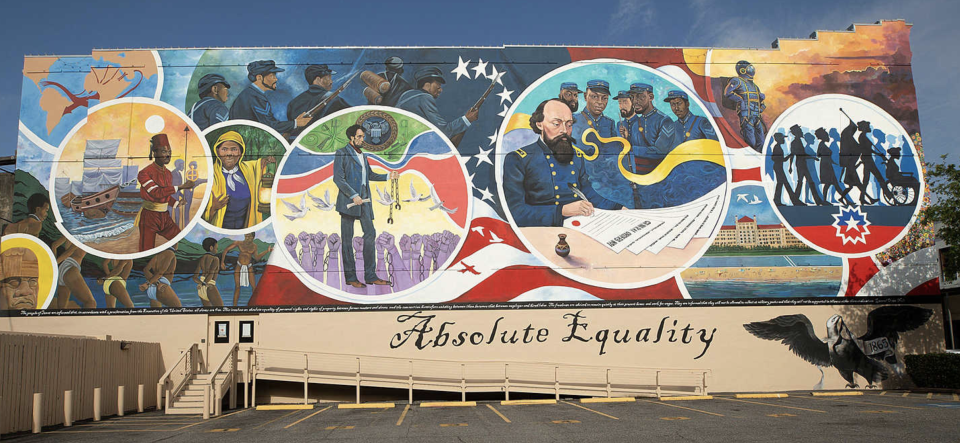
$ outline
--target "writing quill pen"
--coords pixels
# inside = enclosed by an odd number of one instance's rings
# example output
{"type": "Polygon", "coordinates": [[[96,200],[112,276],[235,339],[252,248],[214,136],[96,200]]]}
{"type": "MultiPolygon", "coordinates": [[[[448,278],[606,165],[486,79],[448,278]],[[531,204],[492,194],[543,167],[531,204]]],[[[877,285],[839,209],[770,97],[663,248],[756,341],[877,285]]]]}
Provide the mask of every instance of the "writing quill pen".
{"type": "Polygon", "coordinates": [[[589,200],[585,194],[572,183],[567,183],[569,189],[579,198],[585,201],[589,201],[589,200]]]}

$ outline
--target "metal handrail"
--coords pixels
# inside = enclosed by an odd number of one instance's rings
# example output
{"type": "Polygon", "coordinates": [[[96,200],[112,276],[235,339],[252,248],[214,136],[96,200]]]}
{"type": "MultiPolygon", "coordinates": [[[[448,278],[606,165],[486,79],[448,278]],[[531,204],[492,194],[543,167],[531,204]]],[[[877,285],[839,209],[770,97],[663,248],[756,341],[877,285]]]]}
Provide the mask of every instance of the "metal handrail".
{"type": "MultiPolygon", "coordinates": [[[[237,357],[239,350],[239,344],[235,343],[230,349],[216,368],[209,373],[209,384],[207,387],[213,395],[213,405],[209,406],[205,405],[205,410],[212,412],[215,416],[219,416],[222,412],[221,407],[224,388],[229,383],[234,383],[236,377],[237,361],[237,357]],[[228,361],[231,361],[230,368],[226,375],[219,385],[216,381],[218,375],[228,361]]],[[[236,395],[235,389],[231,391],[231,399],[236,395]]]]}
{"type": "Polygon", "coordinates": [[[336,380],[336,384],[354,384],[356,388],[356,402],[360,402],[360,385],[407,385],[410,403],[416,386],[446,386],[455,390],[459,389],[465,400],[467,390],[490,388],[502,390],[509,401],[510,391],[553,391],[558,400],[561,391],[586,393],[593,392],[610,396],[614,393],[646,393],[660,398],[665,392],[688,392],[687,387],[705,396],[707,392],[707,376],[713,373],[711,369],[648,368],[621,366],[598,366],[562,363],[506,361],[474,361],[470,362],[432,359],[421,359],[312,352],[264,348],[249,348],[253,361],[253,388],[255,393],[257,375],[275,376],[289,372],[285,377],[293,378],[301,365],[293,361],[302,360],[302,379],[304,386],[304,402],[307,402],[308,384],[312,380],[336,380]],[[438,374],[426,375],[414,370],[415,364],[428,370],[436,367],[459,368],[459,375],[438,374]],[[498,375],[481,378],[476,376],[467,377],[468,370],[481,369],[491,374],[494,369],[498,375]],[[311,376],[310,356],[320,357],[321,365],[336,365],[325,370],[315,367],[311,376]],[[570,371],[592,373],[575,381],[561,375],[570,371]],[[275,362],[272,354],[279,354],[281,362],[275,362]],[[416,372],[420,373],[419,380],[415,380],[416,372]],[[379,369],[366,369],[371,365],[379,369]],[[529,375],[538,371],[540,375],[529,375]],[[326,375],[316,375],[318,371],[326,375]]]}
{"type": "Polygon", "coordinates": [[[171,399],[180,393],[197,372],[197,355],[199,351],[199,347],[197,343],[193,343],[163,375],[158,382],[158,397],[160,392],[166,392],[165,405],[165,409],[169,409],[171,399]],[[183,363],[184,367],[184,376],[177,386],[171,389],[169,385],[172,376],[175,370],[179,368],[183,363]]]}

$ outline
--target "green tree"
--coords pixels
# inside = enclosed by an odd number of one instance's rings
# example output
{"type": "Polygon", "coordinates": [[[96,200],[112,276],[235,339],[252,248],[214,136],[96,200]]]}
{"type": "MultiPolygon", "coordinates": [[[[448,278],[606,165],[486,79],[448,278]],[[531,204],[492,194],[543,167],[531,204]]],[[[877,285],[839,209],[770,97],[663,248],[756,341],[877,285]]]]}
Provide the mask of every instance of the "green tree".
{"type": "Polygon", "coordinates": [[[921,212],[921,221],[925,223],[938,222],[936,235],[949,245],[954,245],[944,255],[944,275],[955,275],[960,271],[960,166],[948,162],[947,156],[943,155],[938,163],[927,164],[927,172],[926,181],[935,197],[929,205],[921,212]]]}

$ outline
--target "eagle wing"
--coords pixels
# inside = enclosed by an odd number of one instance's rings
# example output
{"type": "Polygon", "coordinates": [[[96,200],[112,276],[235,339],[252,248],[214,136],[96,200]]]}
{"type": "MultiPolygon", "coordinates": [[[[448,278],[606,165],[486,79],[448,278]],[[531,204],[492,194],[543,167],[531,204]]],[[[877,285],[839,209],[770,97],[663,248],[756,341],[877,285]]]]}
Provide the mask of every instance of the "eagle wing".
{"type": "Polygon", "coordinates": [[[869,341],[882,337],[886,337],[891,346],[895,348],[899,339],[899,333],[910,331],[918,328],[925,324],[933,315],[933,310],[911,306],[883,306],[872,311],[868,314],[867,323],[868,330],[863,336],[859,337],[860,340],[869,341]]]}
{"type": "Polygon", "coordinates": [[[762,339],[769,340],[779,340],[783,344],[787,345],[791,351],[801,358],[810,363],[820,366],[832,366],[828,345],[816,336],[811,322],[804,314],[794,314],[780,316],[767,321],[747,323],[743,325],[748,332],[762,339]]]}

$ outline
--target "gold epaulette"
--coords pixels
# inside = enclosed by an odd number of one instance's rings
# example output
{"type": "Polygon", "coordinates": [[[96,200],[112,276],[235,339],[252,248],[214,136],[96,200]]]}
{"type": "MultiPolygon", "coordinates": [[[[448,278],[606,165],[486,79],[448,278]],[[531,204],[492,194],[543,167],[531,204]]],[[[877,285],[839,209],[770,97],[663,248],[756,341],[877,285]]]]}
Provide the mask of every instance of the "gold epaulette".
{"type": "Polygon", "coordinates": [[[517,149],[515,152],[521,157],[519,158],[524,158],[528,155],[527,154],[521,147],[521,149],[517,149]]]}

